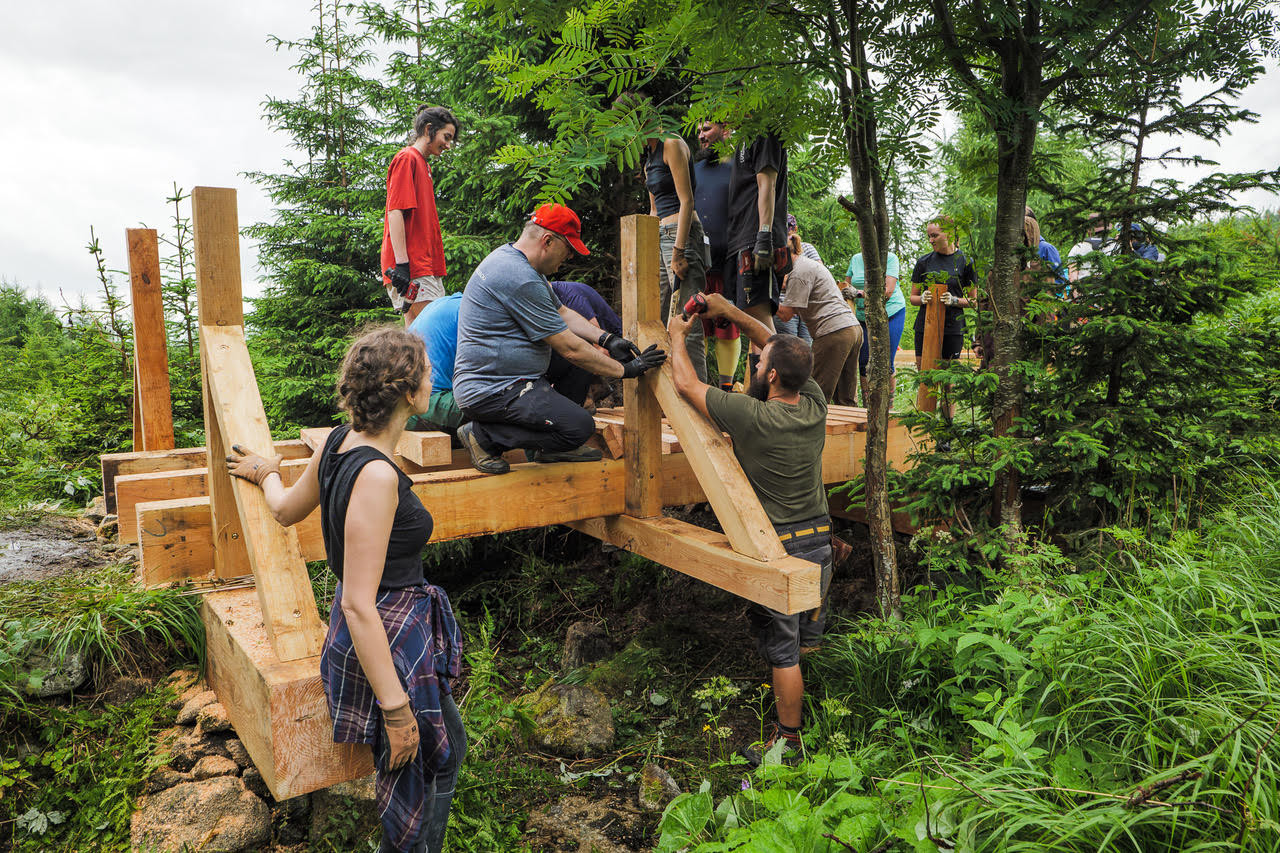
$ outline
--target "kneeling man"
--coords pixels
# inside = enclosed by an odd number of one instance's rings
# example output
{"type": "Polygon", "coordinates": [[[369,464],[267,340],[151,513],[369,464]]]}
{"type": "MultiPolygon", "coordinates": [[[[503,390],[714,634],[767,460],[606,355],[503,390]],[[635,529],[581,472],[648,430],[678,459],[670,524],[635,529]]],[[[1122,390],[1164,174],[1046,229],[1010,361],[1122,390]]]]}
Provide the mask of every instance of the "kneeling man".
{"type": "Polygon", "coordinates": [[[583,407],[557,392],[546,377],[553,351],[584,371],[608,378],[632,378],[662,364],[667,355],[653,344],[643,354],[632,342],[602,330],[560,302],[547,280],[573,252],[590,254],[581,239],[579,217],[565,205],[543,204],[534,212],[517,241],[497,248],[480,263],[466,285],[459,310],[457,353],[454,372],[454,396],[466,421],[456,433],[478,471],[500,475],[510,469],[503,452],[522,447],[534,462],[596,461],[602,457],[598,449],[583,446],[594,432],[594,419],[583,407]]]}

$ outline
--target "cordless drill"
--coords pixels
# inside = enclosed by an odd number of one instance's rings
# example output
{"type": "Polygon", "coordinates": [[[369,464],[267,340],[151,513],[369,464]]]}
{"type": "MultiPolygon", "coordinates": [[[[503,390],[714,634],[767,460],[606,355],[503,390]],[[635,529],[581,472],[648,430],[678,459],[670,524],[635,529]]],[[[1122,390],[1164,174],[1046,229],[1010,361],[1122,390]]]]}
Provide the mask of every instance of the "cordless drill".
{"type": "Polygon", "coordinates": [[[682,318],[687,321],[691,315],[696,315],[704,313],[709,309],[705,298],[702,293],[695,293],[686,303],[683,307],[682,312],[682,318]]]}

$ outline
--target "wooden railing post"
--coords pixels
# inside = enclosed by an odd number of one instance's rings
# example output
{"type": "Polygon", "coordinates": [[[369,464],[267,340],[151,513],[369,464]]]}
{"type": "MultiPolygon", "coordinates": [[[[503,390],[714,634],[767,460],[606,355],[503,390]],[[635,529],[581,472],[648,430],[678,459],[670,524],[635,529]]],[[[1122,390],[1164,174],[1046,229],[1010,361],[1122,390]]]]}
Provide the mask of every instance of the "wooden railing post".
{"type": "Polygon", "coordinates": [[[175,448],[160,267],[157,234],[154,229],[126,229],[131,288],[134,335],[134,450],[170,450],[175,448]]]}
{"type": "MultiPolygon", "coordinates": [[[[935,369],[940,358],[945,326],[945,308],[940,297],[942,293],[947,292],[947,284],[932,285],[928,288],[933,291],[933,298],[922,310],[926,311],[919,371],[922,372],[935,369]]],[[[918,410],[924,412],[932,412],[936,410],[937,400],[931,389],[922,384],[918,388],[916,405],[918,410]]]]}
{"type": "MultiPolygon", "coordinates": [[[[661,425],[662,413],[654,393],[655,375],[647,374],[634,381],[624,381],[624,458],[626,467],[625,506],[628,515],[645,518],[659,516],[663,505],[660,487],[661,443],[661,425]]],[[[660,260],[658,218],[646,215],[623,216],[621,224],[622,285],[622,308],[624,336],[633,341],[638,341],[642,324],[659,322],[659,264],[660,260]]]]}

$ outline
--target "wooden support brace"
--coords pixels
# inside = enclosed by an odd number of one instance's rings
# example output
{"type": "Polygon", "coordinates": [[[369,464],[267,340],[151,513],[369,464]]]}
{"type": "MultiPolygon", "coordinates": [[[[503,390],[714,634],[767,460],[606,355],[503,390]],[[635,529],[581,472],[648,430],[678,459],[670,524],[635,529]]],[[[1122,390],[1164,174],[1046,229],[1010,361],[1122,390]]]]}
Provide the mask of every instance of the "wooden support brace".
{"type": "MultiPolygon", "coordinates": [[[[658,478],[662,456],[661,425],[662,413],[654,393],[655,378],[652,373],[623,383],[624,403],[623,454],[627,469],[625,502],[627,514],[637,517],[654,517],[660,515],[662,504],[658,478]]],[[[624,334],[630,341],[637,342],[642,324],[659,322],[659,269],[660,258],[658,218],[646,215],[624,216],[621,223],[622,299],[624,334]]]]}
{"type": "Polygon", "coordinates": [[[767,562],[760,562],[735,552],[723,535],[671,518],[638,519],[623,515],[573,522],[570,527],[758,603],[784,613],[797,613],[820,606],[820,570],[817,564],[786,556],[767,562]]]}
{"type": "MultiPolygon", "coordinates": [[[[450,437],[446,433],[430,431],[406,431],[402,435],[396,447],[396,464],[403,468],[415,468],[405,473],[418,473],[417,469],[450,466],[453,458],[450,437]],[[408,460],[413,466],[403,466],[403,460],[408,460]]],[[[320,452],[333,427],[315,427],[300,429],[300,440],[314,452],[320,452]]]]}
{"type": "Polygon", "coordinates": [[[244,561],[254,574],[264,627],[276,657],[287,662],[319,654],[324,632],[294,528],[282,528],[270,515],[261,488],[242,480],[231,482],[224,460],[231,443],[239,443],[251,452],[266,453],[273,445],[244,336],[235,191],[197,186],[192,193],[193,230],[195,246],[208,463],[206,475],[211,499],[216,571],[219,577],[244,575],[244,561]]]}
{"type": "MultiPolygon", "coordinates": [[[[672,365],[668,361],[657,371],[649,371],[654,375],[656,396],[684,451],[734,551],[750,558],[767,562],[785,557],[785,552],[760,502],[727,441],[718,428],[680,396],[674,381],[672,365]]],[[[670,349],[667,333],[656,322],[641,326],[637,343],[643,349],[653,342],[670,349]]]]}
{"type": "Polygon", "coordinates": [[[275,655],[266,633],[253,589],[210,592],[202,597],[201,614],[207,637],[207,681],[214,690],[274,798],[282,800],[370,774],[374,771],[371,754],[367,746],[335,743],[316,656],[284,662],[275,655]]]}
{"type": "MultiPolygon", "coordinates": [[[[270,514],[262,489],[251,483],[236,478],[231,484],[251,567],[257,583],[265,627],[277,656],[284,661],[319,654],[324,632],[305,565],[300,552],[296,529],[282,527],[270,514]]],[[[207,360],[207,376],[224,445],[239,444],[252,451],[261,452],[273,445],[243,334],[240,326],[213,326],[201,324],[202,357],[207,360]]],[[[225,473],[225,462],[218,473],[211,467],[209,477],[225,473]]]]}
{"type": "Polygon", "coordinates": [[[135,385],[134,405],[135,419],[134,448],[142,450],[167,450],[175,447],[167,352],[167,338],[164,318],[157,234],[153,229],[126,229],[131,287],[134,335],[135,385]]]}

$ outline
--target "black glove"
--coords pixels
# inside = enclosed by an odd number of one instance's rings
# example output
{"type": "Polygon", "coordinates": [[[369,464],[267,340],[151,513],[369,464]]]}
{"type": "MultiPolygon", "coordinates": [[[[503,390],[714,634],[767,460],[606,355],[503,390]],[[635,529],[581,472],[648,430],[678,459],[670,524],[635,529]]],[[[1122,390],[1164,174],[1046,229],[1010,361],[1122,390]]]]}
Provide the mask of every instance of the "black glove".
{"type": "Polygon", "coordinates": [[[634,378],[651,369],[660,367],[666,359],[665,351],[658,349],[656,344],[651,344],[647,349],[634,358],[623,365],[623,378],[634,378]]]}
{"type": "Polygon", "coordinates": [[[605,348],[611,357],[620,362],[625,363],[641,355],[641,351],[636,344],[622,337],[605,331],[598,340],[599,345],[605,348]]]}
{"type": "Polygon", "coordinates": [[[414,288],[410,272],[410,266],[407,262],[397,264],[383,272],[389,279],[392,285],[400,296],[411,301],[416,295],[416,288],[414,288]]]}
{"type": "Polygon", "coordinates": [[[772,266],[773,260],[773,237],[772,230],[758,230],[753,252],[754,258],[754,267],[756,272],[764,272],[772,266]]]}

